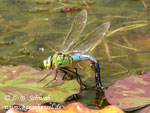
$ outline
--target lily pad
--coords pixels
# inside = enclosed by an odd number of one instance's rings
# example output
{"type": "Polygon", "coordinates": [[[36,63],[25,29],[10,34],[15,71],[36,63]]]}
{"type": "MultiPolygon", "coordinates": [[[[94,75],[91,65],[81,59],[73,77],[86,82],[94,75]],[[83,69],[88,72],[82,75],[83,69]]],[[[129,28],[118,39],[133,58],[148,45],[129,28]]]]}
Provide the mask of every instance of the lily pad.
{"type": "Polygon", "coordinates": [[[136,108],[142,106],[144,106],[150,104],[150,73],[146,73],[148,74],[140,75],[133,75],[129,77],[122,80],[119,80],[116,82],[106,90],[105,91],[105,95],[107,99],[110,104],[116,105],[121,108],[123,109],[127,109],[136,108]]]}
{"type": "Polygon", "coordinates": [[[150,113],[150,106],[149,106],[145,108],[138,113],[150,113]]]}
{"type": "Polygon", "coordinates": [[[54,74],[50,75],[47,79],[39,83],[36,83],[49,73],[49,70],[45,70],[41,71],[35,69],[31,67],[25,66],[19,66],[13,67],[1,66],[0,69],[0,101],[1,103],[0,108],[6,108],[11,105],[36,106],[41,104],[45,102],[50,102],[54,101],[56,102],[60,102],[64,101],[67,97],[75,93],[79,92],[79,88],[80,88],[76,80],[69,80],[63,81],[61,76],[59,74],[57,80],[52,82],[48,87],[44,88],[43,86],[51,80],[54,76],[54,74]]]}

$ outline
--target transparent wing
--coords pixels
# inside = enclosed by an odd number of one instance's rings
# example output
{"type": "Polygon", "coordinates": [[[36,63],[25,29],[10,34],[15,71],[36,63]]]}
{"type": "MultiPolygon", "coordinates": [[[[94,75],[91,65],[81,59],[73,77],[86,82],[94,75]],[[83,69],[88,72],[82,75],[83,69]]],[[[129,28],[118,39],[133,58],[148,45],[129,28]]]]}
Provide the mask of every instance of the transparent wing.
{"type": "Polygon", "coordinates": [[[75,42],[78,40],[79,36],[83,31],[86,25],[87,19],[87,11],[86,10],[82,10],[82,11],[78,13],[75,17],[73,21],[70,29],[66,37],[65,38],[63,45],[64,46],[62,50],[63,51],[68,51],[69,49],[74,43],[75,42]]]}
{"type": "Polygon", "coordinates": [[[56,46],[55,44],[54,46],[54,42],[50,41],[48,41],[44,43],[45,46],[49,48],[54,52],[59,52],[59,50],[56,46]]]}
{"type": "Polygon", "coordinates": [[[110,22],[107,22],[97,27],[86,37],[85,37],[83,41],[82,41],[74,47],[71,51],[74,52],[78,52],[84,54],[86,53],[91,49],[99,42],[103,39],[105,35],[107,30],[108,30],[110,26],[110,22]]]}

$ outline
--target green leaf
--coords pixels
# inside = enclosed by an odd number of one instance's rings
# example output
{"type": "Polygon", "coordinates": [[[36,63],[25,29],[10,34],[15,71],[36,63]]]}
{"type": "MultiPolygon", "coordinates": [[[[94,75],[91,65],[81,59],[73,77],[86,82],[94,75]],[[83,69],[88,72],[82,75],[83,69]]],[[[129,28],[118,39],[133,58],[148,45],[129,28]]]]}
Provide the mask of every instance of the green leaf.
{"type": "Polygon", "coordinates": [[[61,76],[58,74],[57,80],[52,82],[48,87],[44,88],[42,87],[51,80],[54,76],[54,74],[52,74],[45,80],[39,83],[36,83],[49,73],[49,70],[47,70],[39,71],[31,67],[25,66],[21,66],[11,67],[1,66],[0,69],[0,97],[1,107],[3,108],[12,105],[36,106],[41,104],[45,102],[53,101],[58,102],[62,102],[69,96],[73,94],[78,92],[80,87],[76,81],[77,80],[69,80],[63,81],[61,76]]]}

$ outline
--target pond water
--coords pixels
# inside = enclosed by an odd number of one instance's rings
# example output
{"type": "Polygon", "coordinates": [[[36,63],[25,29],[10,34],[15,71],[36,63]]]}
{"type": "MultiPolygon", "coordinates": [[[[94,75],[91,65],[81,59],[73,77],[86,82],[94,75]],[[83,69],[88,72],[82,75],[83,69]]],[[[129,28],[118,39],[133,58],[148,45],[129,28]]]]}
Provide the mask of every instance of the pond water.
{"type": "MultiPolygon", "coordinates": [[[[82,1],[78,0],[0,0],[0,65],[26,65],[34,67],[38,69],[44,69],[43,64],[43,60],[49,56],[54,54],[55,50],[51,45],[52,42],[56,47],[61,48],[63,40],[70,28],[73,19],[77,13],[83,9],[86,9],[88,12],[88,20],[87,25],[85,30],[82,34],[83,37],[88,33],[95,27],[98,25],[108,21],[112,24],[110,28],[106,35],[105,41],[103,41],[94,48],[90,53],[95,58],[100,61],[102,82],[104,86],[108,86],[112,85],[115,81],[126,77],[135,74],[142,74],[150,72],[150,31],[150,11],[144,7],[143,3],[139,0],[86,0],[82,1]]],[[[79,100],[86,105],[91,106],[95,106],[95,100],[86,98],[94,95],[93,96],[94,99],[96,94],[89,91],[84,91],[80,96],[79,100]],[[86,97],[82,95],[88,95],[86,97]]],[[[90,82],[90,77],[84,78],[85,83],[89,84],[88,79],[90,82]]],[[[150,5],[150,3],[145,0],[145,3],[150,5]]]]}

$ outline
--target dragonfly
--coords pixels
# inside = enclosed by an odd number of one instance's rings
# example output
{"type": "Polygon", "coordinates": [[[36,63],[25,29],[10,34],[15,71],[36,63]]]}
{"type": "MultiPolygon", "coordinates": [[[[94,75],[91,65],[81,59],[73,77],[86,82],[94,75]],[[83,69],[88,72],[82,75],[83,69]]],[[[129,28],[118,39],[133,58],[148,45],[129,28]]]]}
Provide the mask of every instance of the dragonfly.
{"type": "Polygon", "coordinates": [[[100,74],[100,70],[99,61],[98,61],[93,57],[88,54],[87,54],[93,47],[97,42],[103,39],[110,26],[110,22],[103,23],[103,24],[98,26],[94,29],[85,37],[79,37],[81,33],[82,33],[86,26],[87,20],[87,12],[85,9],[81,11],[75,16],[71,25],[71,27],[67,35],[64,40],[62,49],[54,54],[53,56],[49,56],[47,59],[43,60],[44,67],[52,71],[42,79],[39,82],[43,81],[46,78],[55,70],[55,75],[53,79],[47,83],[44,87],[48,86],[51,82],[57,79],[58,72],[59,70],[63,72],[64,72],[64,74],[62,78],[64,80],[67,74],[67,72],[70,72],[76,75],[76,79],[80,86],[80,87],[85,88],[87,87],[82,81],[79,74],[77,68],[74,66],[79,66],[80,68],[79,63],[81,61],[89,61],[89,65],[92,66],[90,65],[94,66],[95,72],[96,89],[97,88],[105,89],[104,88],[104,86],[102,84],[100,74]]]}

